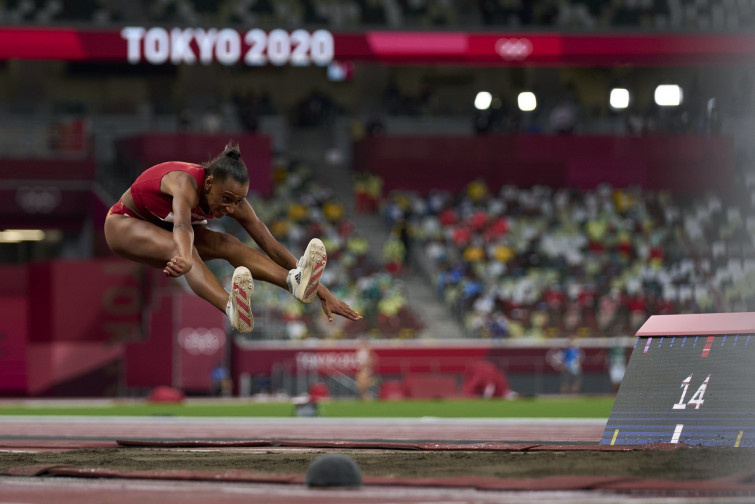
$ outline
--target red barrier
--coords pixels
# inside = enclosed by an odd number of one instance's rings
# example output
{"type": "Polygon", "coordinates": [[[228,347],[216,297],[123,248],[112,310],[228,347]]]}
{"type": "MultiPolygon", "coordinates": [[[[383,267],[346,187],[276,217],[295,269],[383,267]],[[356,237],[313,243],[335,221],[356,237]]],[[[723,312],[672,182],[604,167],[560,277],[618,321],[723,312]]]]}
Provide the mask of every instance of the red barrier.
{"type": "Polygon", "coordinates": [[[125,347],[125,383],[127,387],[145,388],[163,385],[169,385],[173,383],[173,370],[172,347],[173,334],[172,301],[169,296],[159,296],[151,306],[152,315],[140,341],[134,341],[125,347]]]}
{"type": "Polygon", "coordinates": [[[127,387],[144,388],[169,384],[186,392],[209,394],[212,388],[211,373],[217,364],[225,362],[226,341],[225,314],[204,300],[189,292],[167,292],[158,290],[155,301],[149,304],[149,323],[140,340],[126,345],[125,354],[125,383],[127,387]]]}
{"type": "Polygon", "coordinates": [[[225,361],[226,341],[225,314],[197,296],[179,289],[175,281],[164,278],[159,270],[149,270],[137,264],[117,259],[102,260],[54,261],[1,267],[0,274],[4,279],[0,291],[0,395],[18,395],[111,396],[119,393],[119,387],[150,388],[162,385],[178,387],[191,392],[208,393],[212,388],[210,373],[218,363],[225,361]]]}
{"type": "Polygon", "coordinates": [[[186,391],[209,393],[212,389],[211,373],[217,365],[225,366],[226,344],[226,315],[203,299],[191,293],[186,293],[173,300],[178,318],[174,324],[175,342],[177,351],[180,381],[174,385],[186,391]]]}
{"type": "Polygon", "coordinates": [[[453,397],[457,395],[457,389],[455,376],[451,375],[421,374],[410,374],[404,378],[404,389],[406,397],[413,398],[429,399],[453,397]]]}
{"type": "Polygon", "coordinates": [[[489,135],[485,136],[379,136],[367,138],[354,143],[354,164],[356,169],[382,176],[385,193],[395,189],[413,190],[425,193],[433,189],[461,192],[468,183],[475,179],[484,179],[494,190],[505,184],[527,187],[538,184],[559,187],[568,186],[588,190],[605,183],[617,187],[636,185],[652,190],[668,190],[682,194],[701,194],[712,190],[724,196],[735,191],[733,143],[731,138],[690,135],[657,135],[644,137],[536,135],[489,135]]]}
{"type": "Polygon", "coordinates": [[[89,341],[116,343],[131,340],[140,331],[144,293],[143,275],[144,268],[134,263],[116,259],[101,260],[56,261],[29,264],[29,285],[33,286],[32,296],[33,306],[29,317],[30,339],[34,342],[89,341]]]}
{"type": "MultiPolygon", "coordinates": [[[[467,343],[413,340],[403,341],[399,344],[374,342],[372,346],[378,357],[378,363],[375,373],[384,376],[419,374],[463,374],[473,365],[481,360],[486,360],[498,365],[505,373],[535,373],[556,374],[560,372],[548,363],[546,357],[550,349],[563,347],[564,340],[559,339],[546,342],[534,342],[530,345],[484,340],[471,340],[467,343]]],[[[232,353],[234,373],[248,373],[252,375],[271,375],[274,371],[283,369],[289,372],[309,374],[340,372],[353,375],[358,368],[356,342],[328,342],[313,346],[309,341],[299,345],[272,342],[260,344],[235,345],[232,353]]],[[[582,368],[585,373],[607,373],[606,346],[612,344],[610,340],[596,340],[583,341],[582,349],[585,355],[582,368]]]]}
{"type": "Polygon", "coordinates": [[[26,390],[27,372],[27,316],[28,304],[25,296],[0,296],[0,395],[4,396],[15,395],[24,395],[26,390]]]}
{"type": "Polygon", "coordinates": [[[140,332],[144,294],[144,268],[136,264],[116,259],[101,260],[55,261],[41,263],[33,263],[27,266],[29,291],[26,300],[29,304],[28,319],[27,355],[28,377],[24,390],[31,395],[107,395],[116,393],[119,379],[119,366],[123,353],[123,343],[137,337],[140,332]]]}
{"type": "Polygon", "coordinates": [[[27,268],[23,265],[11,264],[0,264],[0,289],[0,296],[21,296],[25,297],[27,292],[28,286],[27,278],[28,274],[27,268]]]}
{"type": "Polygon", "coordinates": [[[118,392],[119,364],[122,358],[122,345],[98,342],[60,341],[59,342],[29,343],[27,356],[28,368],[26,390],[28,395],[39,396],[75,396],[82,397],[113,396],[118,392]]]}

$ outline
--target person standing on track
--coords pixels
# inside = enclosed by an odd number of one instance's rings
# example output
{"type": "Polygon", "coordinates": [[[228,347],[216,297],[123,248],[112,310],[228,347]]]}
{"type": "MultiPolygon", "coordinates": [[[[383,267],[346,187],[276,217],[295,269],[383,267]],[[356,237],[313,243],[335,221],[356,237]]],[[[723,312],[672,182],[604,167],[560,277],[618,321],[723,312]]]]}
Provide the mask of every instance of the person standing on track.
{"type": "Polygon", "coordinates": [[[265,223],[260,220],[246,198],[249,187],[249,176],[237,145],[229,143],[221,154],[206,163],[165,162],[146,169],[109,211],[105,220],[104,231],[108,246],[118,256],[156,268],[162,268],[165,275],[171,277],[184,276],[194,292],[227,314],[232,326],[241,333],[251,332],[254,325],[250,302],[255,278],[287,289],[294,297],[307,304],[319,296],[325,316],[332,322],[334,313],[353,321],[363,318],[319,282],[327,261],[326,250],[321,240],[315,238],[310,241],[303,256],[298,260],[271,234],[265,223]],[[207,225],[208,219],[231,216],[246,230],[264,253],[247,246],[234,236],[209,229],[207,225]],[[224,259],[236,268],[232,280],[232,294],[227,292],[205,264],[210,259],[224,259]]]}
{"type": "Polygon", "coordinates": [[[369,400],[373,398],[372,389],[377,381],[374,373],[377,366],[378,358],[376,353],[371,346],[369,340],[366,336],[362,336],[359,341],[359,346],[356,352],[356,357],[358,368],[355,378],[355,380],[360,396],[362,400],[369,400]]]}

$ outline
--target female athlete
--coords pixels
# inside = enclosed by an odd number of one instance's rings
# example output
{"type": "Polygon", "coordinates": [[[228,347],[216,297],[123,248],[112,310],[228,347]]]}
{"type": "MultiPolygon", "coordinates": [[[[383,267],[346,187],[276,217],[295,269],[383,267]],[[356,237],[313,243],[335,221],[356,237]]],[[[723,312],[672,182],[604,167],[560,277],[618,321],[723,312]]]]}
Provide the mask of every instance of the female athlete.
{"type": "Polygon", "coordinates": [[[241,333],[251,332],[254,326],[250,302],[255,278],[287,289],[301,302],[310,303],[319,296],[325,316],[332,322],[334,313],[354,321],[363,318],[319,282],[327,261],[326,251],[322,241],[316,238],[310,241],[303,256],[298,261],[284,246],[277,241],[259,218],[246,198],[249,187],[249,176],[237,146],[229,143],[219,156],[201,165],[183,162],[169,162],[158,164],[144,171],[108,212],[104,228],[106,240],[111,250],[121,257],[163,270],[164,274],[171,277],[185,276],[190,287],[195,293],[226,313],[233,327],[241,333]],[[246,230],[264,253],[247,246],[234,236],[209,229],[207,225],[208,219],[224,217],[232,217],[246,230]],[[232,294],[227,292],[205,264],[210,259],[224,259],[236,268],[232,280],[232,294]]]}

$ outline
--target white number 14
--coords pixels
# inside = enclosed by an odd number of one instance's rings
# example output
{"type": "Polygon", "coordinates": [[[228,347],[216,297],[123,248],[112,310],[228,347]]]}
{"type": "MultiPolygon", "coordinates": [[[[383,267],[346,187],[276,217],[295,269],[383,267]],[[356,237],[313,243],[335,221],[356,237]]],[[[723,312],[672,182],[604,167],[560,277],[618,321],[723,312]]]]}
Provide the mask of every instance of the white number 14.
{"type": "Polygon", "coordinates": [[[692,376],[692,374],[682,381],[681,388],[683,388],[682,394],[679,402],[674,404],[672,409],[686,409],[688,404],[695,406],[695,409],[699,409],[703,404],[704,400],[703,398],[709,382],[710,376],[709,374],[686,405],[684,402],[692,376]]]}

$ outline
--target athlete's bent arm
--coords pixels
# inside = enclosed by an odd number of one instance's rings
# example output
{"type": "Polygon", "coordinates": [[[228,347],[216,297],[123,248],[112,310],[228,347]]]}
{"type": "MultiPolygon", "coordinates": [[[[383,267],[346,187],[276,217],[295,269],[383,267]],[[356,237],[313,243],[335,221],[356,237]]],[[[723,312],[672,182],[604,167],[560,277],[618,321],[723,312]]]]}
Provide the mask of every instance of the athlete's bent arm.
{"type": "Polygon", "coordinates": [[[172,277],[178,277],[187,273],[191,270],[193,264],[192,259],[192,252],[194,237],[194,232],[191,222],[191,209],[198,204],[196,181],[189,175],[183,172],[175,171],[165,175],[161,182],[161,191],[172,196],[173,230],[173,238],[177,253],[171,259],[164,270],[165,274],[172,277]]]}

